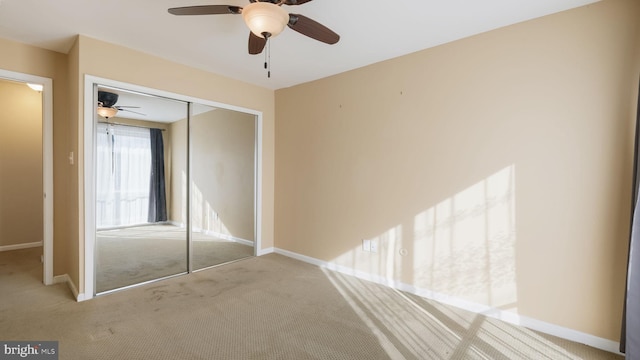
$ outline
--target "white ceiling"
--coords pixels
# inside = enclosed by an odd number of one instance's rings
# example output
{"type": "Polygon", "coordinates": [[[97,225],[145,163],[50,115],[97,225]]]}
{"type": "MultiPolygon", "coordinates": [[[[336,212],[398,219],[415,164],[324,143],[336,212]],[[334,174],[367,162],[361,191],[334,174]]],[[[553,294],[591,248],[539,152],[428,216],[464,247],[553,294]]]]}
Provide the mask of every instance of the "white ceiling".
{"type": "MultiPolygon", "coordinates": [[[[116,107],[121,107],[114,118],[122,118],[149,121],[164,123],[170,123],[187,118],[188,107],[186,102],[147,94],[108,86],[100,85],[97,90],[113,93],[118,95],[118,99],[116,103],[116,107]]],[[[196,115],[217,109],[204,104],[194,103],[190,110],[192,115],[196,115]]],[[[118,121],[111,119],[110,122],[118,121]]]]}
{"type": "Polygon", "coordinates": [[[287,87],[332,75],[490,30],[599,1],[595,0],[379,0],[317,0],[296,6],[283,6],[289,13],[298,13],[314,19],[341,35],[341,40],[335,45],[328,45],[306,37],[290,29],[271,40],[271,78],[267,78],[263,65],[265,55],[248,55],[247,50],[248,31],[240,15],[175,16],[168,14],[167,8],[194,5],[224,4],[242,6],[249,4],[247,0],[0,0],[0,37],[64,53],[70,49],[75,35],[80,34],[145,52],[156,56],[271,89],[287,87]]]}
{"type": "Polygon", "coordinates": [[[97,90],[117,94],[118,98],[115,105],[124,107],[118,111],[115,117],[159,122],[171,122],[187,118],[187,104],[183,102],[144,94],[111,87],[99,86],[97,90]]]}

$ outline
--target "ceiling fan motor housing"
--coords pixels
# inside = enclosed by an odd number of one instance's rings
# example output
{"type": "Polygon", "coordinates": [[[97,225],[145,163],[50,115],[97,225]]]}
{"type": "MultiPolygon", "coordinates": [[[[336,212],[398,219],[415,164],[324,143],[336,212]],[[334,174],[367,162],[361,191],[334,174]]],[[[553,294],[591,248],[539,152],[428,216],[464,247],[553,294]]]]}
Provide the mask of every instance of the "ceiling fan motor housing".
{"type": "Polygon", "coordinates": [[[113,106],[117,103],[118,99],[118,94],[108,92],[104,91],[98,91],[98,101],[105,107],[111,107],[113,106]]]}

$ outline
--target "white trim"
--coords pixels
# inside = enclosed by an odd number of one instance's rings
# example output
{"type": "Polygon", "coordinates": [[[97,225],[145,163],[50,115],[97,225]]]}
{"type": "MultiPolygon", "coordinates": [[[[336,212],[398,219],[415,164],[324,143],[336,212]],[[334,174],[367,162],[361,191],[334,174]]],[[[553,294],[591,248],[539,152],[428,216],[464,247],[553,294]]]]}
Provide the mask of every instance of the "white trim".
{"type": "Polygon", "coordinates": [[[64,274],[62,275],[58,275],[53,278],[52,281],[53,284],[66,283],[69,288],[71,291],[74,297],[78,302],[82,301],[87,300],[83,293],[79,293],[76,286],[73,282],[68,274],[64,274]]]}
{"type": "Polygon", "coordinates": [[[257,256],[261,256],[269,254],[274,253],[275,249],[274,247],[270,247],[268,248],[262,249],[255,255],[257,256]]]}
{"type": "Polygon", "coordinates": [[[84,211],[78,215],[85,217],[80,219],[79,224],[84,223],[84,292],[90,300],[94,294],[95,270],[94,272],[95,260],[94,255],[96,227],[95,216],[95,206],[96,202],[95,185],[95,155],[93,150],[95,141],[95,135],[94,126],[95,122],[94,115],[94,81],[89,81],[89,77],[85,75],[84,90],[84,105],[83,126],[84,134],[78,136],[83,136],[83,151],[84,173],[78,175],[83,177],[81,184],[84,188],[84,201],[83,205],[84,211]]]}
{"type": "Polygon", "coordinates": [[[184,223],[171,220],[166,222],[167,224],[175,226],[181,228],[185,228],[186,226],[186,224],[184,223]]]}
{"type": "Polygon", "coordinates": [[[94,157],[93,146],[95,142],[93,129],[95,121],[94,102],[94,84],[115,87],[187,102],[197,103],[214,107],[237,111],[255,115],[257,123],[257,134],[256,149],[257,153],[256,176],[256,239],[253,253],[257,253],[261,246],[262,216],[262,112],[241,107],[193,97],[118,81],[98,77],[91,75],[84,75],[84,117],[83,121],[84,132],[77,135],[83,137],[84,147],[84,173],[80,175],[79,181],[84,184],[84,200],[79,205],[85,209],[80,215],[84,217],[84,233],[80,235],[85,238],[84,265],[84,292],[83,299],[92,299],[94,293],[95,261],[94,257],[95,237],[95,204],[94,157]]]}
{"type": "Polygon", "coordinates": [[[69,278],[68,274],[62,274],[64,275],[60,275],[54,276],[53,281],[54,284],[65,283],[67,282],[69,278]]]}
{"type": "Polygon", "coordinates": [[[241,243],[241,244],[254,247],[254,242],[252,241],[236,237],[229,234],[222,233],[209,230],[195,229],[191,229],[195,233],[202,233],[202,234],[210,236],[215,237],[233,242],[241,243]]]}
{"type": "Polygon", "coordinates": [[[38,242],[24,243],[18,244],[6,245],[0,246],[0,252],[7,251],[23,249],[30,248],[39,247],[43,245],[42,241],[38,242]]]}
{"type": "Polygon", "coordinates": [[[44,239],[43,243],[44,261],[43,267],[44,275],[43,281],[45,285],[49,285],[53,283],[53,247],[54,225],[54,196],[53,171],[53,88],[51,79],[44,79],[43,83],[44,87],[43,94],[43,113],[44,117],[43,122],[43,175],[44,179],[43,183],[44,191],[44,239]]]}
{"type": "Polygon", "coordinates": [[[53,235],[54,231],[53,210],[54,193],[53,190],[53,92],[52,79],[43,77],[0,69],[0,78],[8,79],[20,82],[42,84],[43,86],[42,98],[43,104],[42,110],[43,116],[42,122],[43,186],[43,278],[44,285],[49,285],[53,283],[53,235]]]}
{"type": "MultiPolygon", "coordinates": [[[[240,244],[241,244],[255,248],[254,243],[253,241],[248,240],[235,237],[230,237],[230,239],[226,239],[240,244]]],[[[256,253],[255,249],[254,248],[254,253],[256,253]]]]}
{"type": "Polygon", "coordinates": [[[256,173],[255,180],[255,197],[254,195],[255,202],[254,206],[255,212],[255,223],[254,236],[255,240],[254,247],[254,255],[257,256],[261,253],[262,239],[262,173],[263,169],[262,167],[263,125],[262,112],[256,112],[256,119],[256,164],[255,169],[256,173]]]}
{"type": "Polygon", "coordinates": [[[487,306],[444,294],[420,288],[388,278],[311,257],[282,249],[276,248],[275,253],[334,271],[383,285],[452,306],[524,327],[547,334],[610,352],[619,354],[619,343],[608,339],[598,337],[593,335],[521,315],[487,306]]]}

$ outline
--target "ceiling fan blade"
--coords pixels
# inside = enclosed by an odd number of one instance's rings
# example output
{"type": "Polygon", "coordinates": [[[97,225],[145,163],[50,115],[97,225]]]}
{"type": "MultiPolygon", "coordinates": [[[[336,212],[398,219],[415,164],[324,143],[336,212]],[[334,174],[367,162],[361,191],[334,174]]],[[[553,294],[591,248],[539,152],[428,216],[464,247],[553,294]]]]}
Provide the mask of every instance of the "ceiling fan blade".
{"type": "Polygon", "coordinates": [[[114,106],[112,107],[119,109],[117,110],[122,110],[124,108],[141,108],[138,106],[124,106],[116,105],[118,106],[114,106]]]}
{"type": "Polygon", "coordinates": [[[249,54],[256,55],[256,54],[260,54],[263,50],[266,44],[267,40],[254,34],[253,32],[250,32],[248,44],[248,48],[249,54]]]}
{"type": "Polygon", "coordinates": [[[295,31],[319,41],[329,44],[334,44],[338,42],[340,38],[339,35],[323,25],[311,19],[299,14],[290,14],[288,26],[295,31]]]}
{"type": "Polygon", "coordinates": [[[168,10],[169,13],[175,15],[201,15],[224,14],[240,14],[242,9],[242,8],[238,6],[226,5],[203,5],[201,6],[193,6],[170,8],[168,10]]]}
{"type": "Polygon", "coordinates": [[[120,111],[124,111],[134,113],[139,115],[146,116],[146,114],[138,112],[132,110],[124,109],[117,109],[120,111]]]}
{"type": "Polygon", "coordinates": [[[285,3],[287,5],[300,5],[308,2],[313,0],[286,0],[285,3]]]}

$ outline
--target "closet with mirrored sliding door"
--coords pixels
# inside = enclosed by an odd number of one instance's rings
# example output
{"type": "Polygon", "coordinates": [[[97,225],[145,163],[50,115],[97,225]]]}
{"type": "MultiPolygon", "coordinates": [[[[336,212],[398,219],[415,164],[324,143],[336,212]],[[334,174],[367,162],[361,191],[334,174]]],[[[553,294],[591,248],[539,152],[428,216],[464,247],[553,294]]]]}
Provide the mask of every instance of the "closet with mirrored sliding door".
{"type": "Polygon", "coordinates": [[[255,254],[257,235],[257,167],[258,115],[220,104],[157,94],[153,91],[123,84],[112,85],[108,82],[92,82],[93,98],[91,121],[84,121],[92,129],[85,129],[85,142],[89,142],[91,158],[87,161],[90,183],[85,185],[91,198],[87,203],[86,215],[90,217],[86,222],[87,246],[93,249],[93,295],[99,295],[247,258],[255,254]]]}

